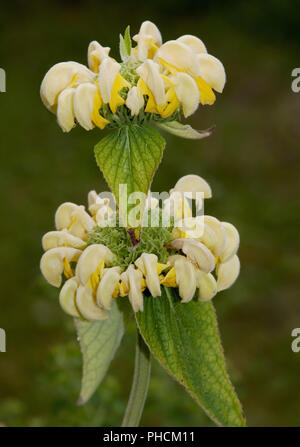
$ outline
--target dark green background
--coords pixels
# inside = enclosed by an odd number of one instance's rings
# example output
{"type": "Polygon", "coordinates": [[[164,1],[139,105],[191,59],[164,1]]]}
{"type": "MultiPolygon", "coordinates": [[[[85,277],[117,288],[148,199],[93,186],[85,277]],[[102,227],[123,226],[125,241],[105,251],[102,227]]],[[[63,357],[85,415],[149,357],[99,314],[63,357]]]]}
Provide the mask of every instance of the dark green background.
{"type": "MultiPolygon", "coordinates": [[[[130,329],[104,382],[90,403],[83,407],[76,407],[80,381],[80,357],[71,321],[59,308],[57,290],[46,284],[39,272],[42,234],[53,228],[55,211],[60,202],[69,201],[85,204],[89,189],[107,189],[94,161],[93,147],[104,134],[97,130],[88,133],[79,127],[64,135],[52,115],[46,111],[39,98],[39,88],[43,75],[55,63],[69,59],[85,63],[88,43],[95,39],[112,49],[112,55],[118,57],[118,36],[129,23],[134,34],[142,21],[150,18],[158,25],[165,41],[187,33],[198,35],[206,43],[209,51],[224,62],[228,79],[223,95],[219,95],[214,106],[200,107],[190,122],[197,128],[205,128],[216,122],[216,131],[209,139],[199,142],[185,141],[167,136],[167,148],[152,190],[168,190],[183,174],[196,173],[207,179],[213,188],[213,198],[206,202],[206,213],[236,224],[241,234],[240,256],[242,268],[238,282],[230,290],[217,295],[215,302],[230,373],[244,407],[249,425],[300,425],[300,355],[291,351],[291,330],[300,326],[299,271],[299,176],[300,95],[291,91],[291,70],[300,65],[299,4],[295,1],[192,1],[102,2],[82,1],[19,1],[1,2],[0,66],[7,72],[7,92],[0,95],[1,174],[0,178],[1,204],[0,234],[1,240],[0,326],[7,331],[7,353],[0,353],[0,424],[11,426],[119,425],[129,392],[133,368],[134,332],[130,329]]],[[[186,393],[154,361],[153,374],[142,424],[151,426],[184,425],[212,425],[186,393]]]]}

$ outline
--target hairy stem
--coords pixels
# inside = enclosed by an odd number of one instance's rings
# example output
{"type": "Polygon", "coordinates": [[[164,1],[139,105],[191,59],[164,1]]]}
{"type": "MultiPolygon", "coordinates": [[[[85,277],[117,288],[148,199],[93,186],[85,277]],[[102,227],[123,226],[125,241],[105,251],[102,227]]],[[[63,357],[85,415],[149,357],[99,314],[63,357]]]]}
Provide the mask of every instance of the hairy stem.
{"type": "Polygon", "coordinates": [[[137,338],[135,360],[135,367],[133,380],[130,394],[127,406],[121,427],[138,427],[144,407],[145,402],[147,395],[150,380],[151,368],[151,355],[147,346],[138,331],[137,338]]]}

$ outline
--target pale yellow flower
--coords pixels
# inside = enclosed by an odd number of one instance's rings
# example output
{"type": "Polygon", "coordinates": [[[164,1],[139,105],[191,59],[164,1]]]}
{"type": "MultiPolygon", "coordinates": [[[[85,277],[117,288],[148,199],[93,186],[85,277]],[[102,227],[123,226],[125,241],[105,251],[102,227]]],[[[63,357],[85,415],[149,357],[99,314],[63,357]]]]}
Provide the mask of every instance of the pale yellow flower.
{"type": "Polygon", "coordinates": [[[149,21],[146,21],[142,23],[139,33],[134,36],[133,40],[137,42],[136,56],[138,60],[143,61],[149,58],[153,58],[153,56],[162,42],[161,34],[159,30],[156,25],[149,21]]]}
{"type": "Polygon", "coordinates": [[[137,44],[127,56],[122,56],[123,62],[119,63],[109,56],[110,48],[104,47],[95,40],[90,43],[88,49],[88,67],[76,62],[64,62],[54,65],[46,74],[41,85],[41,97],[46,107],[57,116],[58,123],[64,132],[69,132],[77,123],[87,130],[95,128],[104,129],[107,125],[115,122],[111,114],[118,114],[119,108],[124,108],[128,119],[137,117],[143,108],[145,113],[159,115],[164,121],[180,109],[186,118],[194,113],[200,104],[213,104],[215,100],[214,90],[221,93],[226,80],[224,67],[218,59],[208,54],[204,44],[197,36],[187,35],[162,43],[161,33],[155,24],[149,21],[145,21],[133,39],[137,44]]]}
{"type": "MultiPolygon", "coordinates": [[[[48,283],[61,288],[59,299],[61,306],[65,312],[74,317],[95,321],[108,318],[113,300],[119,297],[128,297],[134,312],[144,311],[144,291],[147,290],[153,298],[162,296],[161,286],[176,288],[183,304],[196,298],[200,301],[207,301],[213,298],[217,293],[230,287],[238,277],[240,269],[240,263],[236,253],[239,247],[239,233],[232,224],[220,221],[213,216],[203,215],[203,226],[193,214],[190,204],[182,194],[187,193],[190,200],[197,200],[197,192],[208,199],[212,194],[209,184],[199,176],[192,175],[181,177],[171,191],[170,197],[164,205],[164,213],[175,214],[182,218],[173,227],[173,239],[165,247],[173,250],[165,264],[161,263],[158,256],[153,253],[144,252],[125,267],[117,265],[117,258],[110,248],[99,242],[91,242],[88,237],[98,223],[97,218],[100,212],[112,212],[108,198],[102,198],[93,190],[88,195],[88,208],[91,215],[83,207],[70,202],[62,204],[55,214],[56,230],[46,233],[42,241],[45,252],[41,260],[41,270],[48,283]],[[179,194],[179,202],[174,201],[174,194],[179,194]],[[183,217],[182,208],[188,213],[188,217],[183,217]],[[194,233],[197,225],[201,231],[194,233]]],[[[158,200],[149,193],[146,206],[148,210],[158,209],[158,200]]]]}

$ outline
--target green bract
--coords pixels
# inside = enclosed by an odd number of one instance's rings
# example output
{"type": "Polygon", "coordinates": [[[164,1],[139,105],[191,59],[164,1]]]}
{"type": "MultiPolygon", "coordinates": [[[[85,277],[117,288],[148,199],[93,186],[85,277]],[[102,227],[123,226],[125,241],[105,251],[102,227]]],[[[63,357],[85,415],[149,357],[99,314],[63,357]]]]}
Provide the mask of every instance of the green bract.
{"type": "Polygon", "coordinates": [[[96,226],[89,235],[88,238],[87,244],[102,244],[106,246],[115,254],[116,258],[114,265],[119,266],[124,270],[144,253],[152,253],[157,255],[159,263],[166,263],[171,251],[165,247],[173,238],[171,232],[172,228],[166,228],[161,226],[155,227],[144,227],[142,230],[142,237],[140,242],[134,250],[128,234],[128,233],[124,227],[120,227],[117,222],[116,227],[104,227],[96,226]]]}

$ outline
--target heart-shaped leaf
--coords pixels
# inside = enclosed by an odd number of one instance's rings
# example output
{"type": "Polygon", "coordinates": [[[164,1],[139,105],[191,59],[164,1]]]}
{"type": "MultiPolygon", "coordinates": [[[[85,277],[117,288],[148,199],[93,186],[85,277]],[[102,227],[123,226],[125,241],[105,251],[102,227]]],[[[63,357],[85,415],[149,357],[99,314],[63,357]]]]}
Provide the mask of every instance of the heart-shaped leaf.
{"type": "Polygon", "coordinates": [[[144,297],[144,311],[136,313],[136,318],[141,334],[152,353],[166,370],[184,387],[205,411],[210,418],[220,425],[227,426],[245,426],[245,420],[243,416],[242,408],[227,374],[224,356],[219,334],[215,311],[212,302],[205,302],[201,303],[194,300],[188,303],[181,303],[176,289],[162,288],[162,297],[144,297]]]}
{"type": "MultiPolygon", "coordinates": [[[[154,129],[148,126],[133,125],[123,126],[111,132],[98,143],[95,147],[95,155],[97,163],[114,195],[120,210],[120,216],[127,228],[132,226],[127,224],[127,217],[131,210],[137,206],[137,203],[132,203],[128,202],[128,197],[133,193],[137,193],[141,192],[147,195],[155,172],[161,160],[165,144],[164,138],[154,129]],[[120,192],[119,185],[126,185],[128,192],[120,192]]],[[[138,204],[142,211],[144,208],[144,202],[138,204]]]]}
{"type": "Polygon", "coordinates": [[[83,375],[80,396],[78,402],[80,405],[86,403],[100,384],[105,375],[119,345],[124,332],[124,326],[123,313],[119,309],[116,302],[112,302],[112,306],[108,320],[91,322],[79,319],[75,319],[75,324],[83,358],[83,375]]]}

